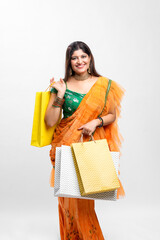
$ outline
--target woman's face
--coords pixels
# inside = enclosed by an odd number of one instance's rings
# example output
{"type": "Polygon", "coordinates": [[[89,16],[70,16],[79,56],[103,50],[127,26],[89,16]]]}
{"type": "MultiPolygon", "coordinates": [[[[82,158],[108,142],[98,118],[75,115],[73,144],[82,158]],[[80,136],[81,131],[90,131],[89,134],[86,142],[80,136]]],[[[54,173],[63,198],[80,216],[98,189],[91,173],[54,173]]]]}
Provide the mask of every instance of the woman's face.
{"type": "Polygon", "coordinates": [[[79,50],[74,51],[71,58],[71,66],[73,70],[76,74],[82,74],[87,72],[87,70],[89,67],[91,57],[90,57],[85,53],[81,50],[83,49],[79,49],[79,50]]]}

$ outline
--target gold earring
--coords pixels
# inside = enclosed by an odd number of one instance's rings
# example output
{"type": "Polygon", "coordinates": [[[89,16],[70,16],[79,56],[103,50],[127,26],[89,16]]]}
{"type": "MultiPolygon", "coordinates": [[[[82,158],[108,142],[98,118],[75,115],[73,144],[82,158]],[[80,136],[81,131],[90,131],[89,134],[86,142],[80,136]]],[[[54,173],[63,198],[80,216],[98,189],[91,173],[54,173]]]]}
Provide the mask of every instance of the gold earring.
{"type": "Polygon", "coordinates": [[[70,69],[70,75],[74,74],[73,73],[73,71],[71,67],[70,69]]]}
{"type": "Polygon", "coordinates": [[[90,75],[91,71],[90,66],[89,65],[88,72],[90,75]]]}

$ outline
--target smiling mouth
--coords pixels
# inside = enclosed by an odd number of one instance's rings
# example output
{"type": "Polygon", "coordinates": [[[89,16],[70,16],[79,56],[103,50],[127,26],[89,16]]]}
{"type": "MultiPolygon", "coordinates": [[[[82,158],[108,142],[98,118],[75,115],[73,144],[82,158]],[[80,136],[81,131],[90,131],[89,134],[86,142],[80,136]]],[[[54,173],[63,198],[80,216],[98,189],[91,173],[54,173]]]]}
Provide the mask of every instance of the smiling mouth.
{"type": "Polygon", "coordinates": [[[75,66],[78,68],[82,68],[86,65],[85,64],[83,65],[75,66]]]}

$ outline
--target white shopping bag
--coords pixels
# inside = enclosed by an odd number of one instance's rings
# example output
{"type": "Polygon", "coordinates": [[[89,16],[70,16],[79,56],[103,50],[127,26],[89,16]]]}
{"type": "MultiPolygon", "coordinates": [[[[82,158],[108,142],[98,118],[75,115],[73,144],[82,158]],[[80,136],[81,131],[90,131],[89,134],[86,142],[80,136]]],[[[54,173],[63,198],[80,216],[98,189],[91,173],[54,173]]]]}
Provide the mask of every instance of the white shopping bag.
{"type": "MultiPolygon", "coordinates": [[[[55,173],[54,192],[54,196],[59,197],[79,198],[83,199],[87,199],[112,200],[116,200],[117,198],[117,190],[100,193],[92,194],[90,194],[86,196],[81,196],[76,172],[72,155],[71,148],[72,147],[68,146],[62,145],[61,147],[57,147],[56,149],[55,168],[55,173]]],[[[111,152],[112,157],[115,167],[118,176],[119,155],[119,152],[111,152]]]]}

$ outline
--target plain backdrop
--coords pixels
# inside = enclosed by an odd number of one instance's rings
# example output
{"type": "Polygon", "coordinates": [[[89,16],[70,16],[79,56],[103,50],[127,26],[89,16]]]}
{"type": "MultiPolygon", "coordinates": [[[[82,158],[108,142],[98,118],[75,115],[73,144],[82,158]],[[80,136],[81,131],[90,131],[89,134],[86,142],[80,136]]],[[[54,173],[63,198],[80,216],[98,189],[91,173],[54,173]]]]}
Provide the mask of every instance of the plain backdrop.
{"type": "Polygon", "coordinates": [[[0,240],[17,239],[42,240],[59,239],[57,200],[53,195],[53,189],[49,185],[49,179],[52,166],[49,157],[50,146],[39,148],[30,146],[35,98],[35,92],[43,91],[48,87],[50,79],[54,76],[57,81],[64,76],[65,53],[68,45],[74,41],[84,41],[91,49],[94,56],[96,69],[102,75],[114,80],[126,89],[122,104],[121,118],[119,122],[120,131],[123,136],[124,140],[121,150],[122,154],[120,162],[121,180],[126,193],[125,199],[116,202],[96,201],[96,211],[106,240],[159,239],[160,235],[158,227],[158,220],[160,216],[160,207],[159,203],[160,193],[159,189],[160,177],[159,137],[160,131],[159,121],[160,111],[159,105],[160,101],[159,93],[160,63],[160,0],[137,0],[133,1],[127,0],[83,0],[79,1],[71,0],[14,0],[2,0],[0,4],[0,107],[1,111],[0,126],[0,240]]]}

